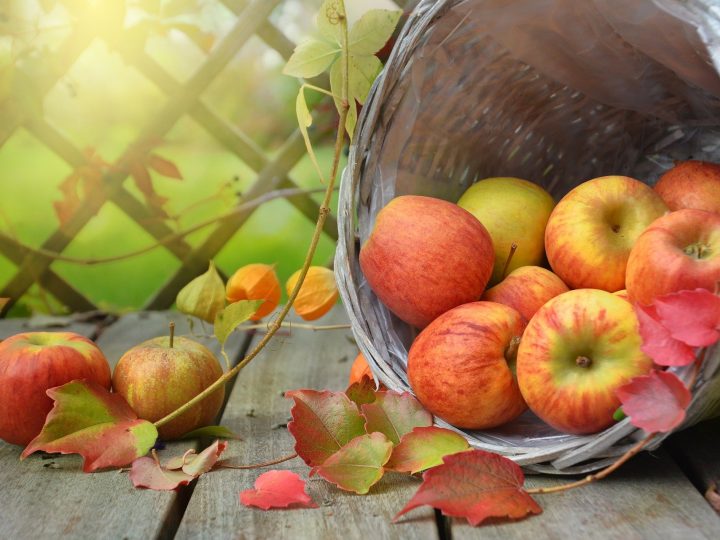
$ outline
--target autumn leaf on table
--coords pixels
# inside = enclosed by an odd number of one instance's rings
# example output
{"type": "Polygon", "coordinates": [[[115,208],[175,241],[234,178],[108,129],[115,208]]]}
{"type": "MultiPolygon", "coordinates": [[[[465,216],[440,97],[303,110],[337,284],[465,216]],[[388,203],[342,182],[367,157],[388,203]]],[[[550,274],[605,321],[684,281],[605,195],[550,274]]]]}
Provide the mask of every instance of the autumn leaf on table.
{"type": "Polygon", "coordinates": [[[672,338],[692,347],[704,347],[712,345],[720,339],[720,297],[705,289],[696,289],[672,293],[655,299],[653,303],[660,322],[669,332],[672,338]]]}
{"type": "Polygon", "coordinates": [[[376,395],[376,399],[371,403],[361,405],[362,412],[366,419],[365,429],[368,433],[379,432],[384,434],[394,445],[398,444],[403,436],[417,427],[427,427],[432,425],[432,415],[422,407],[419,401],[409,393],[400,393],[392,391],[378,391],[376,395]]]}
{"type": "Polygon", "coordinates": [[[661,322],[654,306],[644,306],[636,305],[635,308],[639,324],[639,330],[642,340],[641,350],[650,357],[656,364],[664,366],[681,366],[688,365],[695,361],[694,349],[686,344],[672,337],[671,333],[661,322]]]}
{"type": "Polygon", "coordinates": [[[527,492],[523,489],[524,476],[519,466],[505,457],[480,450],[473,450],[444,457],[443,464],[426,471],[423,476],[423,482],[418,490],[404,508],[395,516],[394,521],[414,508],[426,505],[440,510],[447,516],[466,518],[470,524],[474,526],[491,517],[518,519],[530,514],[539,514],[542,510],[527,492]]]}
{"type": "Polygon", "coordinates": [[[342,489],[360,494],[368,493],[370,487],[379,481],[384,472],[383,465],[389,460],[394,445],[383,433],[374,433],[357,436],[335,453],[329,457],[325,461],[317,470],[318,474],[342,489]]]}
{"type": "Polygon", "coordinates": [[[272,470],[260,475],[255,482],[254,488],[240,492],[239,497],[241,504],[248,506],[254,506],[266,510],[273,508],[301,507],[306,508],[317,508],[318,506],[305,491],[305,482],[296,473],[286,470],[272,470]]]}
{"type": "Polygon", "coordinates": [[[445,456],[469,450],[469,443],[464,437],[450,430],[434,426],[427,427],[417,427],[402,437],[399,444],[394,448],[390,459],[385,466],[385,470],[392,470],[398,472],[408,472],[413,474],[442,464],[445,456]]]}
{"type": "Polygon", "coordinates": [[[369,376],[363,376],[361,380],[350,385],[345,392],[346,396],[358,406],[365,404],[374,402],[376,398],[375,383],[369,376]]]}
{"type": "Polygon", "coordinates": [[[616,393],[622,404],[622,410],[630,418],[630,422],[635,426],[648,432],[669,432],[682,423],[685,418],[685,411],[691,400],[691,394],[685,385],[675,374],[665,371],[653,371],[648,375],[635,377],[626,384],[617,389],[616,393]]]}
{"type": "Polygon", "coordinates": [[[152,423],[138,418],[136,414],[119,394],[112,394],[96,383],[87,381],[72,381],[62,386],[50,389],[46,392],[55,402],[39,435],[30,442],[21,455],[21,460],[36,451],[59,452],[64,454],[75,453],[84,456],[83,471],[89,472],[106,467],[119,467],[127,465],[137,458],[146,454],[153,446],[159,434],[152,423]]]}
{"type": "Polygon", "coordinates": [[[212,469],[228,446],[227,442],[216,441],[199,454],[192,450],[186,452],[183,456],[169,460],[165,467],[170,470],[181,469],[187,474],[197,477],[212,469]]]}
{"type": "Polygon", "coordinates": [[[310,467],[318,467],[355,437],[365,434],[365,419],[358,410],[356,405],[343,393],[301,389],[287,392],[285,396],[294,399],[294,405],[291,410],[292,420],[287,427],[296,442],[295,451],[310,467]]]}

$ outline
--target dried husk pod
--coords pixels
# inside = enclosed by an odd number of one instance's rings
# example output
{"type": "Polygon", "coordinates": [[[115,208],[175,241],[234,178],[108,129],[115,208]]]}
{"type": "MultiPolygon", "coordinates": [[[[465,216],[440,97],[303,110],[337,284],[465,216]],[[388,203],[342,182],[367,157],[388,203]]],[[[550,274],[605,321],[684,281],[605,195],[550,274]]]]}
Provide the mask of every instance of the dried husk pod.
{"type": "Polygon", "coordinates": [[[218,312],[222,311],[225,306],[225,286],[215,267],[214,262],[210,261],[208,270],[188,283],[178,294],[176,300],[177,309],[183,313],[197,317],[209,323],[213,323],[218,312]]]}

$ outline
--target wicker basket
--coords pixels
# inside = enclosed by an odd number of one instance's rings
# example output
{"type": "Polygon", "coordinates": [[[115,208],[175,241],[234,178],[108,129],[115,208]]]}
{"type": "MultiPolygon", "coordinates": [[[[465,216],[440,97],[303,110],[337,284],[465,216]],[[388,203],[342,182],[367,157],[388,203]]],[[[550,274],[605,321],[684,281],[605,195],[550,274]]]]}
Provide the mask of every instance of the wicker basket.
{"type": "MultiPolygon", "coordinates": [[[[429,195],[455,201],[474,180],[491,176],[515,176],[532,180],[549,190],[557,200],[583,180],[607,174],[624,174],[652,182],[676,159],[694,158],[720,162],[720,76],[720,15],[710,0],[626,0],[620,14],[609,9],[607,0],[580,3],[573,0],[519,0],[510,4],[497,0],[444,0],[420,2],[406,23],[383,73],[377,80],[363,109],[342,182],[338,208],[340,235],[335,264],[339,288],[359,346],[377,377],[392,390],[410,391],[405,371],[408,350],[416,331],[392,315],[370,290],[358,265],[358,251],[372,227],[376,213],[394,196],[409,193],[429,195]]],[[[574,436],[558,433],[527,413],[515,422],[494,430],[460,431],[474,447],[506,455],[530,471],[559,474],[583,473],[606,466],[644,434],[625,420],[594,436],[574,436]]],[[[720,411],[720,347],[716,346],[706,356],[684,427],[720,411]]],[[[675,371],[687,381],[689,367],[675,371]]]]}

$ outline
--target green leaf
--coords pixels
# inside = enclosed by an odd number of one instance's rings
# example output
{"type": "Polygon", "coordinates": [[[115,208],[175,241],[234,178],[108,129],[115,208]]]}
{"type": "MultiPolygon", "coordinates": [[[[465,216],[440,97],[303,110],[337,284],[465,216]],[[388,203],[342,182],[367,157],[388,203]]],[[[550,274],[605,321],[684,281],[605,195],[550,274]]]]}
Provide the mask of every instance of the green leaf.
{"type": "Polygon", "coordinates": [[[349,33],[349,53],[355,55],[370,55],[375,53],[381,49],[392,35],[402,12],[398,10],[391,10],[375,9],[367,12],[355,23],[349,33]]]}
{"type": "Polygon", "coordinates": [[[303,78],[310,78],[318,75],[325,71],[338,56],[340,52],[339,46],[322,41],[311,39],[298,45],[295,49],[292,55],[283,69],[283,73],[287,75],[303,78]]]}
{"type": "Polygon", "coordinates": [[[197,317],[210,323],[214,322],[217,315],[225,308],[225,287],[221,278],[215,267],[214,262],[210,261],[208,271],[194,279],[183,288],[178,294],[176,300],[177,309],[183,313],[197,317]]]}
{"type": "Polygon", "coordinates": [[[316,16],[316,25],[321,36],[332,44],[342,44],[342,27],[340,23],[341,18],[346,17],[344,6],[339,0],[325,0],[322,5],[316,16]]]}
{"type": "Polygon", "coordinates": [[[214,333],[219,342],[224,345],[230,334],[234,331],[237,326],[246,321],[253,315],[265,300],[242,300],[229,305],[216,316],[214,323],[214,333]]]}
{"type": "Polygon", "coordinates": [[[196,429],[185,434],[179,440],[193,439],[205,437],[214,437],[224,439],[241,439],[241,437],[224,426],[214,425],[216,426],[207,426],[196,429]]]}
{"type": "Polygon", "coordinates": [[[373,83],[382,69],[382,63],[376,56],[360,56],[350,55],[349,60],[349,86],[348,91],[350,96],[363,105],[373,83]]]}
{"type": "Polygon", "coordinates": [[[379,481],[384,472],[383,465],[389,460],[393,447],[392,442],[381,433],[374,433],[357,436],[324,461],[317,471],[319,475],[342,489],[360,494],[368,493],[370,487],[379,481]]]}
{"type": "Polygon", "coordinates": [[[361,405],[361,410],[366,419],[365,429],[368,433],[381,432],[396,446],[405,434],[410,433],[415,427],[428,427],[432,425],[432,415],[422,407],[419,401],[407,392],[401,393],[390,391],[380,391],[375,393],[375,401],[361,405]]]}
{"type": "Polygon", "coordinates": [[[470,449],[468,442],[464,437],[450,430],[433,426],[427,427],[417,427],[402,437],[399,443],[394,449],[391,457],[384,468],[398,472],[408,472],[412,474],[443,464],[443,457],[470,449]]]}
{"type": "Polygon", "coordinates": [[[346,130],[351,141],[353,136],[357,121],[357,107],[353,99],[349,104],[348,114],[346,120],[345,124],[346,130]]]}
{"type": "Polygon", "coordinates": [[[296,112],[299,128],[303,137],[308,154],[317,172],[320,179],[324,182],[324,178],[317,159],[312,147],[307,128],[312,124],[312,118],[305,99],[304,93],[305,85],[302,85],[299,90],[296,100],[296,112]]]}
{"type": "Polygon", "coordinates": [[[121,395],[110,392],[96,383],[88,381],[72,381],[62,386],[50,389],[46,392],[55,402],[39,435],[30,442],[21,455],[21,460],[40,449],[47,452],[76,453],[84,457],[83,470],[88,473],[100,468],[125,466],[147,453],[155,443],[158,433],[154,425],[148,421],[139,419],[121,395]]]}

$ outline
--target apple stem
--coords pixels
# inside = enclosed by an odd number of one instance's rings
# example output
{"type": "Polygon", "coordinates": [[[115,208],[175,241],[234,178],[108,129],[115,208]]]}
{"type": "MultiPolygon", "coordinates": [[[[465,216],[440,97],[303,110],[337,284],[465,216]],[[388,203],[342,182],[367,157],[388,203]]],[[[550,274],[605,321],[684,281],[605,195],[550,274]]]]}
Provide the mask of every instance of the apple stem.
{"type": "Polygon", "coordinates": [[[508,364],[513,364],[516,362],[519,345],[521,340],[520,336],[513,336],[505,350],[504,356],[508,364]]]}
{"type": "Polygon", "coordinates": [[[518,246],[516,242],[512,242],[509,253],[504,265],[503,270],[501,276],[503,279],[505,278],[511,261],[516,251],[518,246]]]}
{"type": "Polygon", "coordinates": [[[173,348],[174,341],[175,323],[171,321],[169,324],[169,348],[173,348]]]}
{"type": "Polygon", "coordinates": [[[578,356],[576,359],[576,365],[583,368],[587,368],[591,366],[592,365],[592,361],[589,357],[583,356],[578,356]]]}

